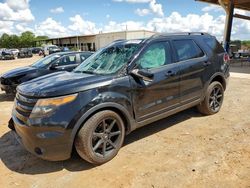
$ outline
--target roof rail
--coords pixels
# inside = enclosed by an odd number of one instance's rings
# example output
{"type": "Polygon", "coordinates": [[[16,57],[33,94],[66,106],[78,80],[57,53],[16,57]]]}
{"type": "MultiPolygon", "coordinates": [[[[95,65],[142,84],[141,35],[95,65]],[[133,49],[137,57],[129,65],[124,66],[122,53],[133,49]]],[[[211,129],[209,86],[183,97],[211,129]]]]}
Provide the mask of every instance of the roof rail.
{"type": "Polygon", "coordinates": [[[210,34],[203,32],[181,32],[177,33],[162,33],[153,35],[153,37],[151,38],[160,37],[172,36],[177,35],[207,35],[212,36],[210,34]]]}
{"type": "Polygon", "coordinates": [[[126,41],[126,39],[116,39],[118,40],[114,40],[113,42],[117,42],[126,41]]]}

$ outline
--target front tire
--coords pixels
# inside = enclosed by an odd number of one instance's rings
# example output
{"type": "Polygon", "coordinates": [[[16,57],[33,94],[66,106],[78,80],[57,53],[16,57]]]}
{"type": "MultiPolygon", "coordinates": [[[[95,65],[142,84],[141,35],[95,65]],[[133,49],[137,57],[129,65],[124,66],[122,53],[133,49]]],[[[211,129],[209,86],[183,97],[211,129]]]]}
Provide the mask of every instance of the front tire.
{"type": "Polygon", "coordinates": [[[221,83],[216,81],[214,82],[212,82],[209,86],[206,93],[205,98],[197,107],[199,111],[200,112],[205,115],[212,115],[218,113],[220,110],[223,102],[224,96],[224,89],[221,83]]]}
{"type": "Polygon", "coordinates": [[[75,142],[75,146],[76,150],[80,157],[89,162],[93,164],[99,165],[107,162],[114,158],[117,154],[122,145],[124,140],[125,134],[124,122],[118,114],[114,112],[109,110],[105,110],[97,113],[90,117],[79,131],[76,137],[75,142]]]}

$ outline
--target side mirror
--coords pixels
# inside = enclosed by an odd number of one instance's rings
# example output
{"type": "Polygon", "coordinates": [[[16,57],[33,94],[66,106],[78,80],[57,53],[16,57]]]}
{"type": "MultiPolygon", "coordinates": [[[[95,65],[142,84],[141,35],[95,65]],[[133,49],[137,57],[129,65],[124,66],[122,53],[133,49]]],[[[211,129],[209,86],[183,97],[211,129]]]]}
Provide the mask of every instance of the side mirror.
{"type": "Polygon", "coordinates": [[[59,63],[55,63],[51,65],[50,68],[52,70],[56,70],[59,65],[59,63]]]}
{"type": "Polygon", "coordinates": [[[155,75],[148,70],[146,69],[135,69],[131,71],[131,74],[142,79],[146,81],[152,81],[154,76],[155,75]]]}

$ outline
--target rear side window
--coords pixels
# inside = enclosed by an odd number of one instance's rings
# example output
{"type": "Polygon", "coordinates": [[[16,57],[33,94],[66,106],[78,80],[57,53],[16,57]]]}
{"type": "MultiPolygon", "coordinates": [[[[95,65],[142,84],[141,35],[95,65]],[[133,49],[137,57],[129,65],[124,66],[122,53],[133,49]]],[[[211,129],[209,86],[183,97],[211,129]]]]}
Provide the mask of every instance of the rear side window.
{"type": "Polygon", "coordinates": [[[212,50],[214,53],[223,53],[225,52],[223,47],[221,45],[215,38],[205,38],[204,41],[212,50]]]}
{"type": "Polygon", "coordinates": [[[74,54],[70,55],[66,55],[60,59],[58,63],[60,67],[61,66],[67,65],[76,64],[76,55],[72,55],[74,54]]]}
{"type": "Polygon", "coordinates": [[[189,39],[184,39],[186,40],[177,40],[173,41],[174,46],[176,50],[177,54],[178,61],[182,61],[196,58],[203,57],[204,55],[203,51],[200,49],[194,41],[189,39]]]}
{"type": "Polygon", "coordinates": [[[80,54],[80,56],[81,62],[85,61],[88,57],[92,55],[93,54],[89,54],[83,53],[85,54],[80,54]]]}

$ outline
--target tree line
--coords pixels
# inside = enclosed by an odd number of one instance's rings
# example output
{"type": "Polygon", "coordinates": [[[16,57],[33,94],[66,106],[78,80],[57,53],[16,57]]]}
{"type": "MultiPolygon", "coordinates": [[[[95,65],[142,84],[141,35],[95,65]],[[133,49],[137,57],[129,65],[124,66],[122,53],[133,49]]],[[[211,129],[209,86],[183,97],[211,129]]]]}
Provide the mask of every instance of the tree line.
{"type": "Polygon", "coordinates": [[[2,35],[0,38],[0,48],[10,48],[8,49],[15,48],[24,48],[35,47],[36,45],[36,41],[48,39],[50,37],[44,36],[35,36],[35,34],[29,31],[25,31],[27,32],[23,32],[20,36],[14,34],[10,35],[6,33],[2,34],[2,35]]]}

